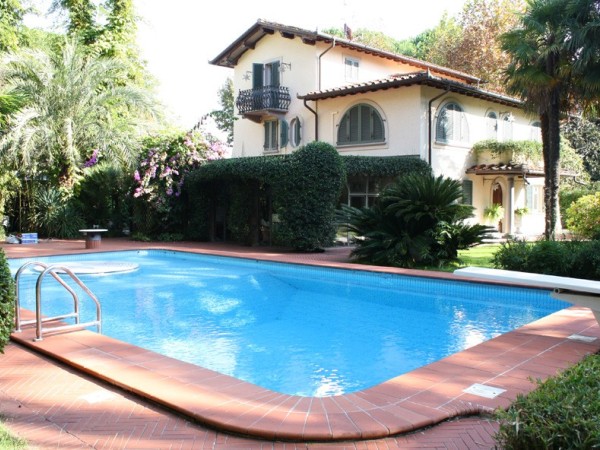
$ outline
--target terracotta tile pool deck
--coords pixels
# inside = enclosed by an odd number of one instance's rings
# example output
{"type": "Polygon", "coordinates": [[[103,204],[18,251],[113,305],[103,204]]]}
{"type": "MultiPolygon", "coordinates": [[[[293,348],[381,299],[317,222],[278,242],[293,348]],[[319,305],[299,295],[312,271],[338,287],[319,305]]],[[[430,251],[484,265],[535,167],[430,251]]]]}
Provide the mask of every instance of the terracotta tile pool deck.
{"type": "MultiPolygon", "coordinates": [[[[42,374],[20,375],[16,367],[57,365],[55,370],[68,370],[72,377],[99,380],[99,403],[112,403],[124,395],[131,403],[157,408],[159,416],[183,421],[186,431],[195,430],[187,439],[181,429],[165,441],[145,435],[131,440],[132,430],[136,429],[129,414],[121,413],[122,430],[117,424],[100,426],[102,437],[89,438],[90,431],[82,432],[86,445],[96,448],[165,448],[164,441],[177,448],[276,448],[304,448],[321,444],[327,448],[398,448],[417,447],[440,448],[494,448],[492,436],[498,426],[487,415],[498,407],[505,408],[521,393],[530,392],[536,385],[530,380],[551,376],[579,361],[586,355],[600,351],[600,327],[588,308],[572,307],[560,311],[513,331],[363,391],[334,397],[312,398],[276,393],[216,372],[156,354],[90,331],[81,331],[49,335],[39,342],[34,341],[35,332],[31,327],[12,335],[12,341],[0,361],[27,361],[16,364],[0,364],[0,412],[19,426],[19,418],[34,407],[37,389],[60,391],[58,382],[46,387],[35,382],[42,374]],[[463,392],[475,383],[504,391],[493,399],[463,392]],[[593,342],[571,339],[572,335],[596,338],[593,342]],[[211,434],[211,438],[197,436],[198,431],[211,434]],[[114,439],[119,436],[130,436],[127,441],[114,439]],[[448,422],[449,418],[470,418],[448,422]],[[28,390],[21,391],[20,380],[28,390]],[[113,440],[105,437],[109,429],[113,440]],[[25,407],[19,412],[16,403],[25,407]]],[[[223,244],[189,243],[148,244],[119,239],[104,239],[99,249],[85,251],[83,241],[54,241],[31,245],[1,245],[9,258],[145,248],[158,248],[365,270],[454,279],[454,275],[348,264],[349,248],[337,248],[314,254],[295,254],[281,249],[241,247],[223,244]]],[[[65,431],[70,437],[79,435],[68,427],[73,421],[91,423],[81,408],[73,407],[74,398],[62,398],[63,406],[46,405],[49,412],[38,410],[38,414],[65,431]],[[52,419],[54,410],[61,409],[66,402],[71,405],[67,419],[52,419]]],[[[63,443],[66,435],[59,433],[63,443]]]]}

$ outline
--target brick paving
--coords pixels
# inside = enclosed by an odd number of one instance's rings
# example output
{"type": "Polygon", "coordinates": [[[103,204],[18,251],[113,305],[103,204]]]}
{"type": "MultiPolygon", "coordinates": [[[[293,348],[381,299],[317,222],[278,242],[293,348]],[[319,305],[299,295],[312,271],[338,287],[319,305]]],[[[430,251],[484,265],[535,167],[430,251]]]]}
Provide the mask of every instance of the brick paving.
{"type": "MultiPolygon", "coordinates": [[[[131,393],[139,384],[148,387],[146,394],[155,401],[176,393],[171,384],[161,382],[168,377],[160,371],[161,361],[155,361],[152,372],[141,372],[139,353],[132,375],[112,364],[117,357],[125,359],[121,344],[117,355],[113,346],[97,340],[96,335],[88,331],[65,334],[66,339],[45,339],[38,350],[60,353],[78,368],[77,351],[69,353],[68,349],[86,342],[88,375],[39,354],[14,341],[0,357],[0,413],[14,433],[27,439],[32,448],[100,448],[104,449],[221,448],[242,449],[265,448],[437,448],[494,449],[493,435],[499,426],[482,413],[498,406],[507,406],[518,392],[526,392],[533,387],[527,376],[546,377],[599,349],[599,345],[569,341],[564,338],[573,332],[600,337],[600,331],[590,312],[584,308],[570,308],[523,329],[501,336],[485,348],[476,345],[471,352],[462,352],[445,359],[436,366],[429,366],[395,380],[395,385],[384,384],[347,398],[362,406],[361,415],[338,399],[335,411],[325,406],[325,413],[312,418],[326,418],[329,429],[336,428],[341,418],[359,425],[369,417],[380,422],[390,418],[382,414],[385,404],[376,405],[384,398],[390,404],[390,388],[397,395],[407,396],[403,390],[428,383],[430,388],[409,394],[419,413],[403,407],[395,417],[398,422],[412,419],[426,423],[438,422],[423,420],[424,411],[443,411],[447,416],[480,413],[474,416],[448,420],[416,432],[368,440],[356,439],[325,442],[290,438],[289,442],[261,437],[237,436],[222,429],[210,414],[196,417],[202,423],[214,425],[206,427],[172,412],[185,398],[180,396],[178,402],[164,402],[168,409],[131,393]],[[487,402],[461,392],[465,380],[487,381],[507,388],[510,395],[500,396],[496,402],[487,402]],[[95,371],[124,390],[90,377],[95,371]],[[111,353],[111,364],[106,364],[102,358],[111,353]],[[513,359],[516,352],[524,356],[517,362],[513,359]]],[[[212,244],[191,244],[198,251],[268,259],[342,266],[347,262],[348,248],[333,249],[321,254],[296,255],[281,249],[249,248],[212,244]]],[[[84,251],[83,241],[54,241],[33,246],[21,245],[3,246],[9,257],[50,254],[64,254],[84,251]]],[[[110,250],[153,246],[122,240],[104,240],[101,250],[110,250]]],[[[289,409],[291,417],[303,417],[308,427],[311,419],[308,410],[301,416],[291,414],[300,410],[289,409]]],[[[222,422],[236,421],[236,414],[222,415],[222,422]]],[[[185,368],[181,376],[196,377],[196,373],[185,368]]],[[[252,410],[258,410],[263,423],[268,416],[255,405],[252,410]]],[[[190,244],[175,244],[168,247],[190,249],[190,244]]],[[[192,386],[181,394],[187,395],[202,387],[192,386]]],[[[371,429],[368,424],[362,429],[367,437],[371,429]]],[[[131,351],[125,364],[132,368],[131,351]]],[[[314,424],[315,429],[323,428],[322,422],[314,424]]],[[[19,339],[34,347],[30,339],[19,339]]],[[[248,417],[248,408],[239,415],[248,417]]],[[[221,413],[216,408],[213,412],[218,417],[221,413]]],[[[397,398],[394,407],[401,407],[397,398]]],[[[172,376],[177,383],[183,379],[172,376]]],[[[280,397],[276,402],[285,403],[280,397]]]]}

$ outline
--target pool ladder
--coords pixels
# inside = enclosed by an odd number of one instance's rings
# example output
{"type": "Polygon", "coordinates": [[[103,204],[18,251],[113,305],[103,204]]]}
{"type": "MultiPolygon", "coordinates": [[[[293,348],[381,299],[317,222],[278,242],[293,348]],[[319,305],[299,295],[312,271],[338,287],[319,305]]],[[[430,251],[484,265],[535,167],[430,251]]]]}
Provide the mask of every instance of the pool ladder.
{"type": "Polygon", "coordinates": [[[78,330],[92,326],[96,326],[98,333],[101,333],[101,306],[99,300],[83,282],[76,276],[72,270],[65,266],[59,264],[53,265],[48,265],[42,262],[31,261],[22,265],[15,274],[15,291],[16,295],[15,304],[15,332],[21,332],[23,326],[34,324],[36,325],[36,336],[35,341],[41,341],[43,337],[43,332],[50,332],[78,330]],[[42,317],[42,283],[47,274],[49,274],[73,296],[73,311],[68,313],[52,317],[42,317]],[[20,305],[20,294],[19,283],[22,272],[29,266],[38,266],[43,269],[38,278],[36,284],[36,318],[29,320],[21,320],[20,305]],[[79,304],[79,297],[72,287],[68,285],[66,281],[59,276],[59,272],[67,274],[94,302],[96,306],[96,320],[88,322],[81,323],[80,319],[79,304]],[[50,327],[42,327],[45,323],[60,321],[69,318],[74,318],[75,324],[61,324],[50,327]]]}

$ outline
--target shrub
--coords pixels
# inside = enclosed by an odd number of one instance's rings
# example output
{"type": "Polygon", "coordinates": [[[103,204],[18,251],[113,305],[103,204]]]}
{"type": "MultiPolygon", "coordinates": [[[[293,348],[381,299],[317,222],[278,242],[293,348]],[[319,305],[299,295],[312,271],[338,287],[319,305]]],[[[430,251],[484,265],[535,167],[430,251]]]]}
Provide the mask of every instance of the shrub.
{"type": "Polygon", "coordinates": [[[286,203],[280,214],[282,222],[286,232],[293,236],[293,245],[296,250],[303,251],[313,251],[332,244],[335,236],[336,230],[334,223],[336,205],[345,179],[341,158],[335,148],[329,144],[321,142],[313,142],[294,152],[286,169],[286,174],[283,179],[283,194],[286,199],[286,203]]]}
{"type": "Polygon", "coordinates": [[[594,194],[581,197],[570,206],[565,213],[567,217],[566,222],[568,228],[577,235],[583,238],[594,239],[600,238],[600,191],[594,194]]]}
{"type": "Polygon", "coordinates": [[[600,391],[600,354],[588,356],[578,364],[543,382],[538,381],[537,389],[526,396],[519,394],[507,411],[498,411],[497,416],[501,423],[495,438],[501,448],[509,450],[552,449],[590,449],[600,447],[600,403],[597,398],[600,391]]]}
{"type": "Polygon", "coordinates": [[[0,248],[0,353],[3,353],[4,348],[8,342],[9,338],[14,326],[15,291],[14,281],[11,275],[7,260],[4,251],[0,248]]]}
{"type": "Polygon", "coordinates": [[[34,195],[34,203],[29,220],[29,225],[36,230],[43,236],[59,238],[73,238],[79,235],[79,229],[84,228],[85,224],[77,207],[71,198],[64,195],[56,188],[49,187],[38,190],[34,195]]]}
{"type": "Polygon", "coordinates": [[[108,229],[112,235],[121,235],[124,229],[129,229],[129,225],[131,213],[131,203],[128,193],[132,184],[130,173],[126,173],[117,165],[104,162],[93,166],[85,168],[83,172],[84,176],[76,186],[74,195],[85,224],[89,226],[96,224],[108,229]]]}
{"type": "Polygon", "coordinates": [[[600,280],[600,241],[596,240],[588,241],[549,241],[543,240],[533,243],[522,241],[510,241],[503,243],[492,259],[494,267],[503,269],[560,276],[565,276],[585,279],[600,280]]]}
{"type": "Polygon", "coordinates": [[[348,224],[344,228],[360,237],[351,255],[355,260],[372,264],[403,267],[426,266],[439,266],[458,259],[458,251],[480,243],[491,229],[482,225],[467,225],[463,221],[472,216],[473,207],[458,203],[462,196],[461,182],[447,178],[420,174],[411,174],[400,177],[383,191],[377,204],[370,208],[356,208],[344,206],[338,214],[339,222],[348,224]]]}

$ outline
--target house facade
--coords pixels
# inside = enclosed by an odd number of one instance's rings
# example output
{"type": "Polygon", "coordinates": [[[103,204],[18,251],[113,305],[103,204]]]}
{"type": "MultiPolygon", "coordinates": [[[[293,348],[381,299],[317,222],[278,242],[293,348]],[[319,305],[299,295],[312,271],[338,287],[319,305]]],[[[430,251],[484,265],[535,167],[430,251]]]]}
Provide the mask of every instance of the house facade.
{"type": "MultiPolygon", "coordinates": [[[[503,233],[540,234],[544,230],[543,197],[543,170],[529,165],[473,152],[472,145],[487,138],[501,141],[539,139],[539,121],[524,111],[519,100],[484,90],[482,80],[454,70],[376,49],[326,34],[259,20],[213,60],[211,64],[232,68],[238,118],[235,123],[233,157],[246,157],[287,154],[307,143],[317,140],[331,143],[341,154],[369,156],[417,156],[428,162],[436,175],[441,174],[462,181],[465,201],[475,207],[476,221],[490,224],[503,233]],[[503,213],[489,222],[483,212],[492,204],[501,204],[503,213]],[[515,214],[526,209],[526,215],[515,214]]],[[[350,178],[343,201],[354,206],[367,206],[374,201],[387,180],[371,180],[365,176],[350,178]]]]}

